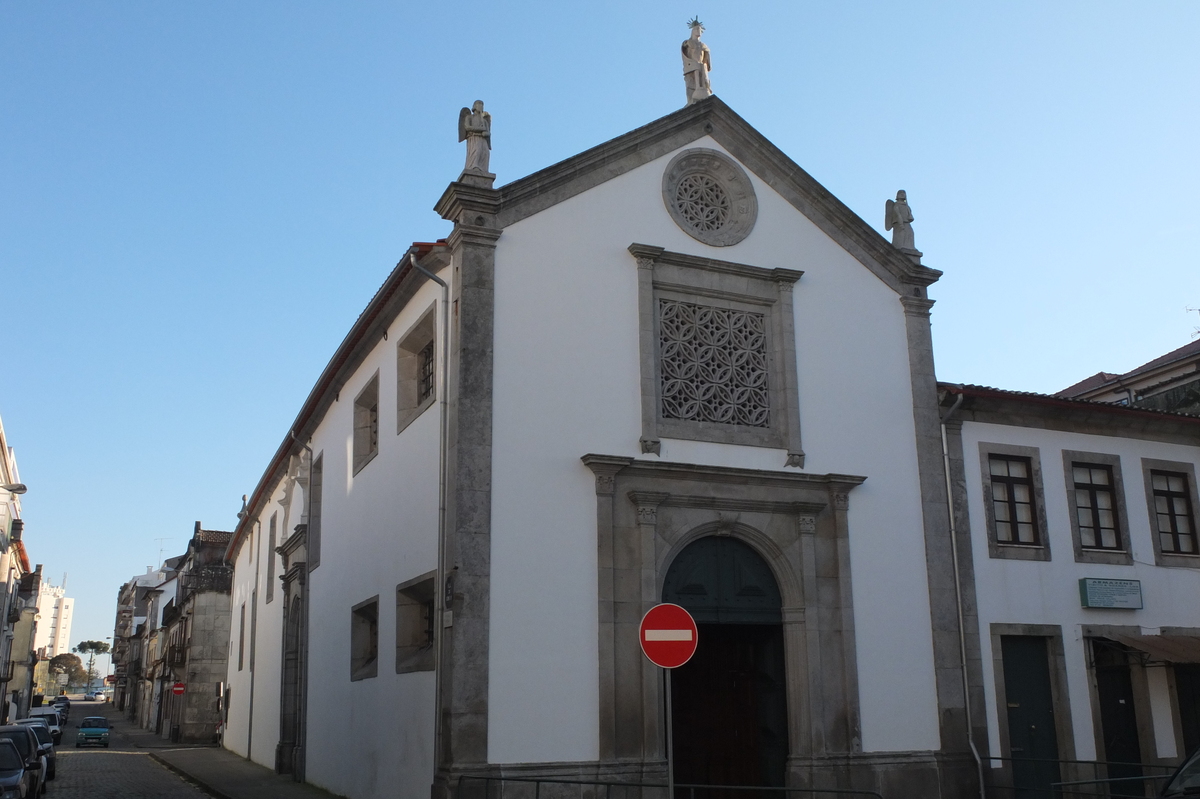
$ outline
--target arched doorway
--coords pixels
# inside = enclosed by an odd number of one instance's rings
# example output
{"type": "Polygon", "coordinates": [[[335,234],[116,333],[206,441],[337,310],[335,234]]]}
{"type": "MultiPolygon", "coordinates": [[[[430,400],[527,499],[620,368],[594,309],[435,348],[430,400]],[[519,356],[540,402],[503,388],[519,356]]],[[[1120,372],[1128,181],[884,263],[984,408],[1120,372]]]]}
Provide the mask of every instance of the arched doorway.
{"type": "Polygon", "coordinates": [[[699,629],[697,652],[689,662],[672,673],[672,689],[675,777],[676,783],[783,786],[788,751],[785,664],[780,590],[768,564],[746,543],[727,536],[699,538],[681,551],[666,573],[662,601],[679,604],[693,614],[699,629]]]}

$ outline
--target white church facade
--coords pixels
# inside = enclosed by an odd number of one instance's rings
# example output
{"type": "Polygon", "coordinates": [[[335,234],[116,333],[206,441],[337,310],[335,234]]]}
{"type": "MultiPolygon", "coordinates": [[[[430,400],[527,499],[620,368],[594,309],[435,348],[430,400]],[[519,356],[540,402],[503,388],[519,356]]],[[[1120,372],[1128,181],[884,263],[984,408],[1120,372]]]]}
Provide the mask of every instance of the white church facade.
{"type": "MultiPolygon", "coordinates": [[[[483,159],[446,189],[435,209],[455,226],[447,239],[412,246],[345,337],[247,502],[226,557],[235,567],[224,746],[239,754],[351,798],[472,794],[478,776],[662,783],[666,774],[664,681],[638,650],[638,622],[649,607],[666,600],[688,607],[700,625],[698,654],[672,677],[676,780],[682,783],[809,786],[876,791],[888,798],[979,796],[981,774],[992,784],[1054,776],[1014,771],[1001,654],[1041,639],[1058,720],[1075,718],[1055,756],[1105,760],[1084,638],[1111,641],[1123,653],[1150,636],[1200,636],[1193,553],[1173,550],[1154,560],[1156,489],[1133,489],[1166,473],[1194,497],[1197,422],[1178,414],[1093,409],[1094,403],[1039,404],[936,381],[927,290],[939,277],[911,246],[895,247],[714,96],[585,152],[497,189],[483,159]],[[1076,463],[1106,466],[1127,486],[1126,563],[1099,530],[1086,542],[1064,483],[1076,463]],[[1037,470],[1042,501],[1014,511],[1044,516],[1039,539],[998,515],[991,458],[1037,470]],[[1080,608],[1079,579],[1140,580],[1146,587],[1142,610],[1080,608]]],[[[1133,664],[1145,744],[1164,764],[1185,746],[1174,675],[1133,664]]],[[[463,116],[464,138],[471,137],[480,117],[463,116]]]]}

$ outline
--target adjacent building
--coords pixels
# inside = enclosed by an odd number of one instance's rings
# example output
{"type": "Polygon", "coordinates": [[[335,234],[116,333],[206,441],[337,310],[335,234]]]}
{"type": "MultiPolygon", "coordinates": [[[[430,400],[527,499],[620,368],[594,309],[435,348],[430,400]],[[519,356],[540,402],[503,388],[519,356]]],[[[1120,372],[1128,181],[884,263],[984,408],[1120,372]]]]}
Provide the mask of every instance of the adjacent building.
{"type": "Polygon", "coordinates": [[[211,743],[218,738],[223,714],[223,693],[227,666],[230,613],[229,598],[232,569],[224,563],[224,554],[233,533],[203,529],[197,521],[185,554],[165,560],[162,567],[130,580],[119,591],[113,653],[115,684],[113,702],[139,725],[175,742],[211,743]]]}
{"type": "Polygon", "coordinates": [[[24,542],[24,521],[21,515],[20,496],[26,489],[20,482],[15,455],[0,421],[0,612],[0,690],[4,698],[0,721],[7,721],[24,716],[31,705],[33,688],[33,671],[37,657],[34,651],[34,638],[36,634],[38,591],[40,587],[40,565],[35,577],[24,542]]]}
{"type": "Polygon", "coordinates": [[[47,580],[42,583],[38,601],[39,624],[34,646],[40,660],[46,660],[71,651],[70,638],[74,600],[66,596],[65,578],[62,586],[53,586],[47,580]]]}

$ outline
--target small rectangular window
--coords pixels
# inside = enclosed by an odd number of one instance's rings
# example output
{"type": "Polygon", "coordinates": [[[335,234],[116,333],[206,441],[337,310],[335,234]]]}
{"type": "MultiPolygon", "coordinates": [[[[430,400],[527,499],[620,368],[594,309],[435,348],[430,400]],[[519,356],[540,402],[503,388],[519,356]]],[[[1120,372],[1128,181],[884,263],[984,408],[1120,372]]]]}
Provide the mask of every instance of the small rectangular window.
{"type": "Polygon", "coordinates": [[[240,608],[238,634],[238,644],[237,667],[240,672],[244,667],[245,641],[245,628],[246,606],[244,602],[240,608]]]}
{"type": "Polygon", "coordinates": [[[422,349],[419,354],[418,400],[422,403],[433,397],[435,365],[433,341],[429,341],[422,349]]]}
{"type": "Polygon", "coordinates": [[[988,457],[996,538],[1000,544],[1038,545],[1040,541],[1034,497],[1034,485],[1032,477],[1032,466],[1029,458],[1009,455],[992,455],[988,457]]]}
{"type": "Polygon", "coordinates": [[[265,604],[273,602],[275,575],[275,563],[277,555],[275,551],[277,540],[277,514],[272,514],[269,524],[269,528],[268,549],[266,553],[267,563],[267,572],[265,604]]]}
{"type": "Polygon", "coordinates": [[[323,453],[314,459],[311,469],[309,487],[310,492],[307,546],[308,567],[310,571],[320,565],[321,543],[322,499],[323,477],[323,453]]]}
{"type": "Polygon", "coordinates": [[[355,475],[378,454],[379,432],[379,383],[377,373],[363,389],[355,400],[354,411],[353,468],[355,475]]]}
{"type": "Polygon", "coordinates": [[[428,408],[432,405],[437,393],[436,378],[437,367],[436,362],[435,310],[431,307],[422,316],[419,321],[400,337],[397,347],[397,434],[401,432],[428,408]]]}
{"type": "Polygon", "coordinates": [[[1081,546],[1086,549],[1123,550],[1122,536],[1117,514],[1117,505],[1112,468],[1104,464],[1082,463],[1072,463],[1076,513],[1079,529],[1081,546]]]}
{"type": "Polygon", "coordinates": [[[379,598],[376,596],[357,605],[352,608],[351,621],[351,680],[356,681],[377,676],[378,666],[378,640],[379,598]]]}
{"type": "Polygon", "coordinates": [[[431,572],[397,586],[396,601],[396,673],[404,673],[433,670],[434,666],[435,617],[434,598],[435,573],[431,572]]]}
{"type": "Polygon", "coordinates": [[[1185,473],[1151,470],[1151,484],[1154,501],[1154,512],[1157,522],[1157,531],[1161,549],[1164,553],[1193,555],[1198,554],[1188,479],[1185,473]]]}

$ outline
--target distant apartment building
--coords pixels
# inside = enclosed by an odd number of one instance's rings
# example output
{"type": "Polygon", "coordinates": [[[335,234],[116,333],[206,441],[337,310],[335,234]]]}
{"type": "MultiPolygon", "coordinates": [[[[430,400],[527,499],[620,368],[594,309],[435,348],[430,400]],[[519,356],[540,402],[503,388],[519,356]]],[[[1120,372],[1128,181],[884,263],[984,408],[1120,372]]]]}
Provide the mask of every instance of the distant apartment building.
{"type": "Polygon", "coordinates": [[[65,596],[65,578],[63,586],[55,586],[43,582],[38,601],[38,613],[40,617],[34,645],[34,649],[42,661],[70,651],[70,636],[73,613],[73,599],[65,596]]]}

